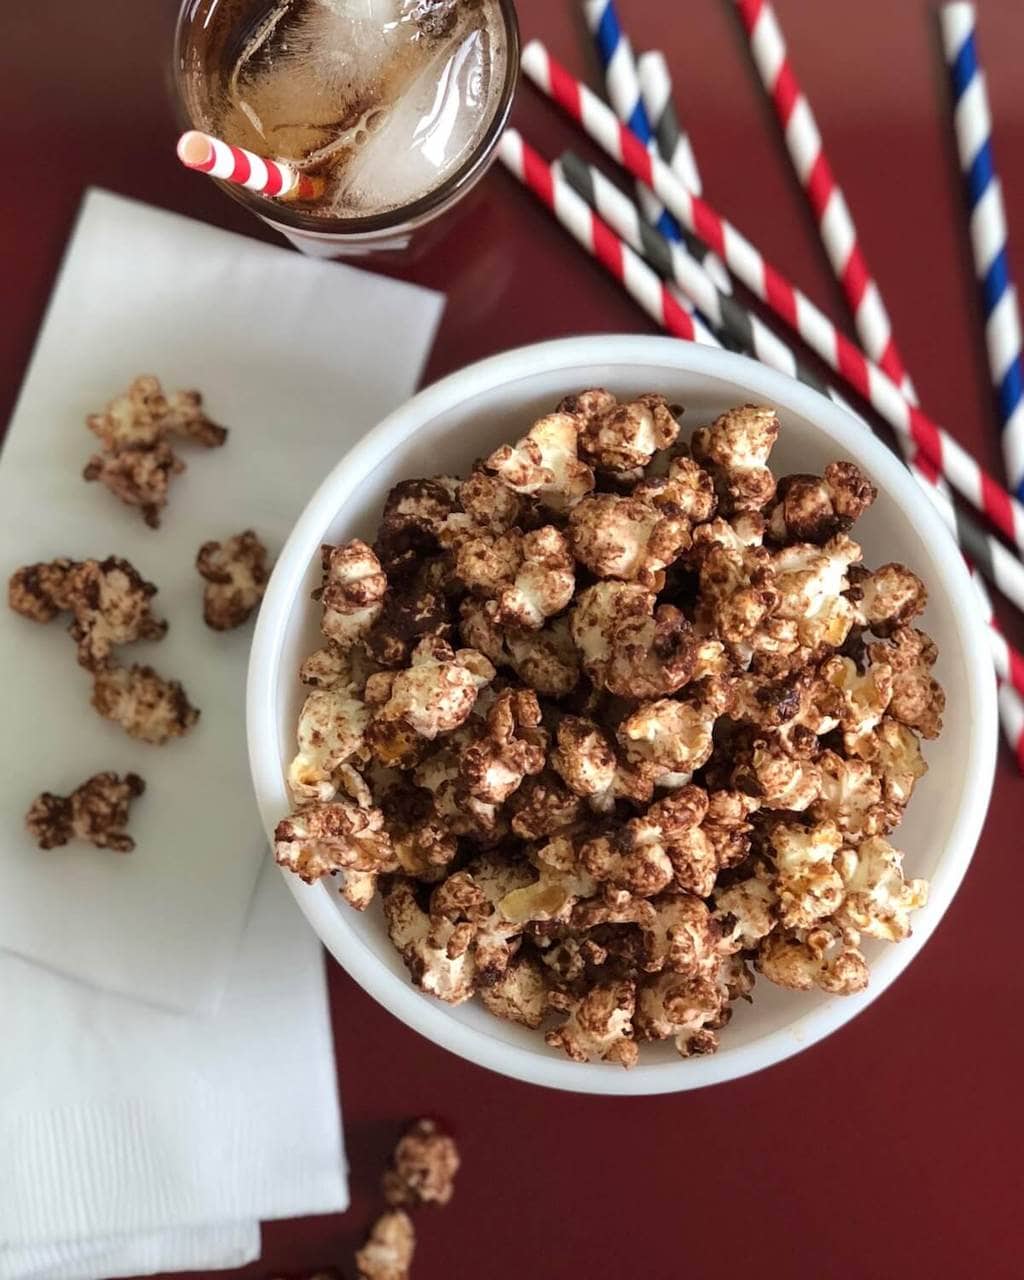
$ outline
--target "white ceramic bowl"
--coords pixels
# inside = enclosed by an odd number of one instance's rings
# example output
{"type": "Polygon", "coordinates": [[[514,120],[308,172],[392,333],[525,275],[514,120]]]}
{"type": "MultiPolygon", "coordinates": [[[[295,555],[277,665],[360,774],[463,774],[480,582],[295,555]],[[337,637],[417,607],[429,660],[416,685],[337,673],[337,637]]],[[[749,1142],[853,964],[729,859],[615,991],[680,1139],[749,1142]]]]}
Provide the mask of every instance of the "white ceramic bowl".
{"type": "Polygon", "coordinates": [[[982,825],[991,789],[997,738],[994,684],[983,621],[961,558],[937,516],[900,463],[853,416],[817,393],[744,357],[666,338],[632,336],[568,338],[514,351],[471,366],[426,389],[361,440],[326,478],[297,523],[276,565],[261,610],[253,644],[248,685],[248,745],[257,798],[268,834],[290,805],[284,778],[303,692],[296,675],[303,657],[318,646],[318,612],[309,595],[319,583],[319,546],[360,535],[371,539],[386,492],[402,478],[467,472],[474,459],[519,436],[566,393],[598,384],[622,395],[656,389],[686,406],[683,431],[740,402],[766,402],[777,406],[784,430],[772,459],[777,474],[818,471],[836,457],[855,460],[876,482],[880,498],[855,530],[870,565],[895,560],[909,564],[929,584],[930,604],[923,624],[940,646],[938,674],[948,694],[943,737],[925,746],[930,771],[920,783],[898,836],[909,874],[931,880],[930,903],[915,917],[913,937],[900,944],[868,944],[872,982],[865,993],[848,998],[786,991],[760,980],[751,1006],[739,1007],[715,1055],[682,1061],[670,1045],[644,1045],[639,1065],[629,1072],[607,1064],[576,1065],[545,1045],[542,1035],[495,1019],[474,1001],[454,1009],[414,990],[385,932],[379,906],[360,916],[343,902],[329,880],[309,887],[287,872],[284,876],[315,931],[353,978],[408,1026],[470,1061],[536,1084],[602,1094],[645,1094],[689,1089],[735,1078],[782,1060],[836,1030],[874,1000],[912,960],[940,921],[966,871],[982,825]]]}

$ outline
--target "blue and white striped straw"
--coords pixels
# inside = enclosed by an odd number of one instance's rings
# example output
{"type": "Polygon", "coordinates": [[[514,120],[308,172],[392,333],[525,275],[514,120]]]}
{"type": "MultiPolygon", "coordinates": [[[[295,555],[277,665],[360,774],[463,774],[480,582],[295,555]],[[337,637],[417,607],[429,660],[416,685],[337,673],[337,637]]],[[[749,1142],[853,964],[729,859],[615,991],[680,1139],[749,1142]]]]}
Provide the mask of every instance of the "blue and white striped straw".
{"type": "MultiPolygon", "coordinates": [[[[634,53],[629,40],[622,30],[613,0],[584,0],[584,10],[587,23],[594,38],[604,73],[609,102],[619,119],[626,123],[648,147],[653,149],[655,142],[654,132],[642,98],[634,53]]],[[[638,183],[638,194],[645,217],[667,237],[676,242],[682,240],[682,232],[677,222],[650,190],[638,183]]]]}
{"type": "Polygon", "coordinates": [[[995,171],[992,143],[992,125],[984,74],[979,64],[975,35],[976,15],[973,4],[960,2],[944,5],[940,13],[943,42],[952,84],[955,129],[960,163],[965,179],[970,211],[970,231],[976,274],[981,285],[990,373],[998,401],[1008,485],[1018,498],[1024,498],[1024,371],[1021,324],[1017,295],[1010,271],[1007,228],[1000,181],[995,171]]]}

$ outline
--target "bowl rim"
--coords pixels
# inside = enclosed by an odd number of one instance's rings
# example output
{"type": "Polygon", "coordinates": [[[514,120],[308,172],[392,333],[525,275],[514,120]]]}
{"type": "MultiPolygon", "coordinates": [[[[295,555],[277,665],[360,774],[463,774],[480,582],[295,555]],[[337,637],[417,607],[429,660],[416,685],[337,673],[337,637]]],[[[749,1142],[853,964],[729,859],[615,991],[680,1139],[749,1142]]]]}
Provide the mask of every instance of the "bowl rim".
{"type": "Polygon", "coordinates": [[[260,610],[251,648],[247,684],[247,731],[251,773],[263,824],[269,839],[287,801],[278,744],[280,729],[276,695],[283,648],[296,594],[327,529],[365,476],[435,417],[480,394],[533,376],[581,366],[674,369],[727,382],[742,396],[765,400],[823,426],[839,447],[848,450],[912,518],[925,542],[946,543],[950,554],[935,557],[962,650],[972,735],[964,762],[964,801],[947,835],[925,919],[899,947],[892,965],[860,995],[832,998],[786,1026],[747,1044],[703,1058],[639,1065],[627,1073],[602,1063],[580,1064],[544,1056],[457,1021],[443,1003],[430,1000],[385,965],[354,931],[346,928],[335,901],[322,884],[307,886],[282,868],[287,884],[318,936],[355,981],[382,1006],[424,1037],[477,1065],[529,1083],[576,1092],[621,1096],[678,1092],[732,1080],[776,1064],[818,1042],[862,1012],[902,974],[935,931],[966,873],[986,816],[995,769],[997,745],[997,702],[984,622],[972,605],[975,592],[955,543],[930,502],[920,502],[915,482],[902,464],[851,412],[806,385],[742,355],[659,336],[592,335],[556,339],[515,349],[478,361],[432,384],[394,411],[347,451],[320,484],[294,526],[276,562],[260,610]]]}

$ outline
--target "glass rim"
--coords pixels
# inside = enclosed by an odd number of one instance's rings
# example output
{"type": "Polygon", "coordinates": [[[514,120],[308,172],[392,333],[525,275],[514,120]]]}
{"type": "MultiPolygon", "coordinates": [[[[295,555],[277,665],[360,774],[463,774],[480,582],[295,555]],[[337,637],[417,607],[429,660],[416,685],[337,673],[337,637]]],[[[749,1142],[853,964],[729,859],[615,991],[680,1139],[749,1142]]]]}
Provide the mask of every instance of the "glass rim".
{"type": "MultiPolygon", "coordinates": [[[[364,217],[317,216],[293,207],[287,202],[260,195],[237,184],[214,178],[218,186],[232,198],[262,218],[286,229],[320,234],[326,237],[359,236],[404,229],[407,225],[425,222],[470,189],[488,168],[494,150],[507,124],[518,83],[520,66],[520,32],[514,0],[496,0],[504,23],[507,45],[504,81],[493,116],[478,146],[462,165],[441,184],[417,200],[382,213],[364,217]]],[[[188,26],[185,19],[196,7],[196,0],[181,0],[175,31],[173,52],[175,89],[180,122],[191,129],[201,125],[191,118],[183,89],[184,41],[188,26]]]]}

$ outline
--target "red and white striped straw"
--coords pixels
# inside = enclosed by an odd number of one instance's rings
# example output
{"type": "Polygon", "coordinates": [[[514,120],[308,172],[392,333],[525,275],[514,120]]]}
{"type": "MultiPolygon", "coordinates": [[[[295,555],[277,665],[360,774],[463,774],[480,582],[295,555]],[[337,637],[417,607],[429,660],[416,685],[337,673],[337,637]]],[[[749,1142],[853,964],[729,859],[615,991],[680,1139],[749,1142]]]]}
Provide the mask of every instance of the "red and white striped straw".
{"type": "Polygon", "coordinates": [[[586,203],[522,137],[517,130],[510,128],[503,133],[498,150],[500,160],[555,216],[585,250],[602,264],[649,316],[670,333],[684,339],[718,347],[721,343],[700,320],[682,307],[666,284],[648,264],[607,226],[586,203]]]}
{"type": "Polygon", "coordinates": [[[850,340],[739,232],[703,200],[688,193],[668,167],[649,152],[598,97],[557,62],[539,41],[533,41],[523,50],[522,68],[541,90],[562,107],[615,160],[652,187],[680,222],[721,255],[734,274],[799,334],[807,344],[856,391],[865,398],[898,433],[917,444],[925,458],[1011,541],[1024,552],[1024,507],[957,442],[920,409],[908,403],[897,385],[850,340]]]}
{"type": "Polygon", "coordinates": [[[187,167],[270,197],[310,200],[317,198],[323,191],[322,180],[313,178],[282,162],[268,159],[199,131],[191,130],[181,136],[177,145],[177,154],[182,163],[187,167]]]}
{"type": "Polygon", "coordinates": [[[916,395],[891,331],[892,327],[877,283],[869,270],[849,207],[831,169],[810,104],[794,74],[783,35],[770,0],[735,0],[747,32],[751,53],[762,83],[773,104],[795,171],[812,207],[829,260],[848,301],[862,345],[869,356],[899,385],[907,398],[916,404],[916,395]]]}

